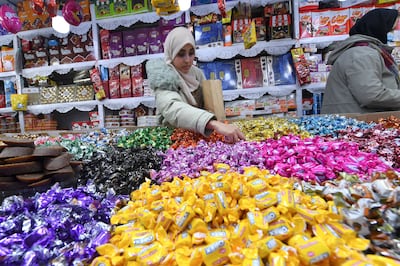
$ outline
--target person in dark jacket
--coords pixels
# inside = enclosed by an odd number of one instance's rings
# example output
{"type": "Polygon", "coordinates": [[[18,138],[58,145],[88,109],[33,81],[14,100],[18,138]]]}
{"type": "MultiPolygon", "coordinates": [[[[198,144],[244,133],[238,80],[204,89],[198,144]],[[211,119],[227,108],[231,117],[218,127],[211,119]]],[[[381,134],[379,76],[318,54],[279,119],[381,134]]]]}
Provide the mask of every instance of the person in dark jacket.
{"type": "Polygon", "coordinates": [[[157,59],[149,60],[146,64],[146,70],[150,88],[155,92],[156,109],[162,125],[170,126],[189,129],[202,134],[207,137],[214,131],[225,136],[227,142],[234,143],[245,138],[243,134],[237,126],[232,124],[227,124],[216,120],[215,115],[205,110],[203,105],[202,82],[205,78],[202,70],[193,65],[195,54],[195,42],[192,34],[190,30],[184,27],[177,27],[170,32],[167,37],[164,44],[164,59],[157,59]]]}
{"type": "Polygon", "coordinates": [[[325,114],[336,113],[365,113],[383,111],[400,110],[400,86],[398,66],[391,55],[391,48],[387,45],[387,34],[396,27],[399,15],[397,10],[391,9],[378,8],[370,11],[357,21],[355,25],[350,29],[349,37],[338,44],[328,57],[328,64],[333,65],[327,81],[322,106],[321,113],[325,114]]]}

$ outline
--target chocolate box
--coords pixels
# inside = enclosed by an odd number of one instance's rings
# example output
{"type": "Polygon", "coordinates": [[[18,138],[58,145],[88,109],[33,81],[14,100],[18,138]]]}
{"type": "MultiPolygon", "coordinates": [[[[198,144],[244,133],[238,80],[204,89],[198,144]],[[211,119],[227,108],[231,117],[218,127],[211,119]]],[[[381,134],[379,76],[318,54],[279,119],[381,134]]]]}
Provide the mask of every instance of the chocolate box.
{"type": "Polygon", "coordinates": [[[240,79],[237,80],[241,82],[241,87],[239,83],[238,82],[238,87],[244,88],[249,88],[262,87],[263,85],[263,75],[262,66],[260,60],[260,58],[256,57],[254,58],[248,58],[240,59],[240,68],[236,68],[238,77],[240,76],[240,79]]]}
{"type": "Polygon", "coordinates": [[[223,46],[223,40],[224,42],[223,34],[223,30],[222,23],[218,22],[216,23],[204,24],[202,25],[194,26],[194,32],[196,47],[201,47],[203,46],[208,47],[223,46]]]}
{"type": "Polygon", "coordinates": [[[122,32],[117,31],[113,31],[111,32],[110,33],[110,50],[111,58],[114,58],[123,57],[123,39],[122,32]]]}
{"type": "Polygon", "coordinates": [[[163,46],[162,35],[158,28],[151,28],[148,33],[149,47],[149,53],[152,54],[162,53],[164,50],[163,51],[163,46]]]}
{"type": "Polygon", "coordinates": [[[124,52],[124,56],[135,56],[137,53],[137,49],[136,40],[135,42],[136,36],[134,30],[126,30],[128,31],[123,31],[123,42],[124,52]]]}
{"type": "Polygon", "coordinates": [[[152,7],[149,0],[130,0],[129,7],[130,10],[128,11],[131,13],[139,13],[148,12],[152,10],[152,7]]]}
{"type": "Polygon", "coordinates": [[[134,32],[136,35],[135,44],[136,42],[137,51],[137,55],[144,55],[149,53],[149,45],[148,30],[143,28],[144,29],[135,29],[134,32]]]}

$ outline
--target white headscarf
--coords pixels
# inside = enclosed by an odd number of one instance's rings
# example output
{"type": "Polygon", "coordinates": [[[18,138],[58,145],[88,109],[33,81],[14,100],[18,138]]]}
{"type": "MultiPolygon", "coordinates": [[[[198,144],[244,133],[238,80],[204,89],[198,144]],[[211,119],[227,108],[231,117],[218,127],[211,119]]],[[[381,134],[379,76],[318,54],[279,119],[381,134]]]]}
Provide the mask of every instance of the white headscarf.
{"type": "Polygon", "coordinates": [[[187,74],[179,71],[173,66],[172,62],[181,49],[187,44],[191,44],[195,50],[195,41],[193,37],[192,32],[188,29],[184,27],[177,27],[172,30],[168,35],[164,43],[164,51],[165,59],[166,63],[172,67],[179,75],[181,79],[181,90],[187,99],[190,104],[196,106],[198,105],[195,99],[191,93],[198,88],[200,84],[196,78],[195,73],[191,68],[187,74]]]}

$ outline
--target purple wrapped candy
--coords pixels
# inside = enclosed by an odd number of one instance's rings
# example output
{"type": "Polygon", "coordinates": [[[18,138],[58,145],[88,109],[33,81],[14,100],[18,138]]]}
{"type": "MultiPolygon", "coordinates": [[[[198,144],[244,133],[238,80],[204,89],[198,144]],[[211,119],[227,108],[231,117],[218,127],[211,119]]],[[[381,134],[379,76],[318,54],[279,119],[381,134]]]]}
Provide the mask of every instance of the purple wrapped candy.
{"type": "Polygon", "coordinates": [[[92,260],[96,252],[96,246],[107,242],[110,236],[110,230],[109,219],[118,203],[127,199],[112,193],[100,193],[89,183],[87,187],[69,188],[63,189],[56,184],[48,191],[26,199],[13,196],[5,199],[0,210],[0,217],[7,217],[7,220],[0,220],[0,265],[86,265],[92,260]]]}

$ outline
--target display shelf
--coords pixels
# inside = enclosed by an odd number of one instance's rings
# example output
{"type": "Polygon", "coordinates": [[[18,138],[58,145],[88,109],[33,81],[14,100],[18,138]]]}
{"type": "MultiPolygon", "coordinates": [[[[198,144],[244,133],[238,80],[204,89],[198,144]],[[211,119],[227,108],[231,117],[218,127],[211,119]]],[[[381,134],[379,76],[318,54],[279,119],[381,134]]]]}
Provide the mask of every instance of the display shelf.
{"type": "Polygon", "coordinates": [[[307,84],[302,86],[302,89],[305,90],[309,91],[311,93],[323,93],[325,91],[326,83],[324,82],[321,82],[317,83],[313,83],[307,84]]]}
{"type": "Polygon", "coordinates": [[[346,34],[347,35],[337,35],[331,36],[315,37],[305,38],[299,39],[299,43],[300,45],[305,44],[315,44],[317,49],[322,49],[327,47],[331,44],[336,41],[340,41],[344,40],[350,36],[346,34]]]}
{"type": "Polygon", "coordinates": [[[14,40],[15,34],[9,34],[5,35],[1,35],[0,38],[0,46],[7,45],[8,45],[14,40]]]}
{"type": "Polygon", "coordinates": [[[0,79],[9,78],[13,78],[14,80],[16,76],[16,72],[14,71],[10,71],[8,72],[0,72],[0,79]]]}
{"type": "Polygon", "coordinates": [[[238,55],[246,57],[254,57],[261,53],[261,52],[265,51],[272,55],[281,55],[286,53],[290,51],[290,50],[296,42],[295,40],[289,38],[285,39],[266,41],[258,41],[254,46],[246,50],[243,43],[237,43],[230,46],[203,47],[198,48],[196,51],[196,55],[200,61],[210,62],[218,58],[221,59],[230,59],[238,55]]]}
{"type": "Polygon", "coordinates": [[[137,107],[141,104],[142,104],[150,108],[155,108],[155,101],[154,96],[145,96],[143,97],[119,98],[120,99],[106,99],[102,101],[101,102],[102,105],[107,108],[113,110],[118,110],[124,108],[133,109],[137,107]]]}
{"type": "Polygon", "coordinates": [[[96,100],[92,100],[90,101],[80,101],[76,102],[60,103],[48,104],[36,105],[28,106],[27,111],[36,115],[41,114],[48,114],[57,111],[61,113],[66,113],[70,111],[75,108],[76,109],[80,111],[84,111],[86,112],[91,111],[97,107],[99,103],[100,102],[96,100]]]}
{"type": "Polygon", "coordinates": [[[54,35],[60,38],[66,37],[70,33],[78,34],[81,35],[88,32],[92,26],[92,22],[90,21],[85,21],[87,22],[83,22],[78,26],[76,26],[70,25],[70,32],[63,34],[56,31],[51,27],[35,29],[31,30],[23,31],[19,32],[16,34],[19,38],[27,40],[31,40],[38,35],[46,37],[51,37],[49,36],[54,35]]]}
{"type": "Polygon", "coordinates": [[[163,58],[165,54],[161,53],[157,53],[159,54],[150,54],[134,56],[126,57],[121,57],[117,58],[107,59],[98,60],[98,65],[101,65],[110,68],[112,68],[122,63],[123,64],[131,66],[137,65],[144,62],[145,61],[150,59],[163,58]]]}
{"type": "Polygon", "coordinates": [[[0,114],[5,113],[10,113],[17,112],[11,109],[13,108],[9,107],[5,107],[7,108],[0,108],[0,114]]]}
{"type": "MultiPolygon", "coordinates": [[[[204,16],[208,14],[213,13],[220,14],[220,13],[217,2],[212,4],[208,4],[191,6],[190,9],[191,12],[198,16],[204,16]]],[[[232,9],[240,3],[238,2],[249,4],[256,7],[259,6],[263,6],[283,1],[281,0],[242,0],[238,1],[237,0],[233,1],[227,1],[225,2],[226,6],[226,10],[230,10],[232,9]]]]}
{"type": "Polygon", "coordinates": [[[36,76],[49,76],[51,73],[56,72],[60,74],[64,74],[68,73],[72,69],[76,71],[93,68],[92,67],[96,64],[97,61],[86,61],[84,62],[80,62],[68,64],[64,64],[47,66],[30,68],[22,69],[21,73],[23,77],[28,78],[32,78],[36,76]]]}
{"type": "Polygon", "coordinates": [[[180,17],[184,12],[180,11],[180,12],[175,13],[168,16],[160,16],[155,12],[151,12],[131,14],[128,15],[115,17],[97,18],[94,19],[95,23],[104,29],[110,30],[114,30],[121,26],[124,27],[129,27],[139,22],[148,23],[155,23],[161,18],[168,20],[174,19],[180,17]]]}
{"type": "Polygon", "coordinates": [[[229,90],[227,90],[223,91],[223,97],[224,101],[231,101],[241,97],[248,99],[257,99],[268,93],[269,94],[273,96],[286,96],[295,91],[297,87],[296,84],[292,84],[294,85],[287,85],[275,86],[263,87],[243,89],[229,90]]]}
{"type": "MultiPolygon", "coordinates": [[[[191,11],[197,15],[205,15],[211,13],[219,13],[218,4],[211,4],[192,6],[189,11],[176,13],[168,16],[160,16],[155,12],[139,13],[116,17],[96,18],[93,3],[90,7],[92,20],[81,24],[77,27],[71,26],[71,32],[77,34],[85,34],[92,28],[94,53],[96,61],[83,62],[26,69],[22,69],[21,72],[14,72],[0,73],[0,78],[16,77],[17,79],[30,78],[37,76],[48,76],[54,72],[65,74],[73,70],[89,69],[95,66],[99,65],[111,68],[121,64],[132,66],[142,63],[149,59],[162,58],[164,53],[142,55],[109,59],[100,59],[101,50],[98,35],[99,28],[114,30],[121,26],[129,27],[138,22],[153,23],[163,18],[169,20],[184,16],[187,22],[191,11]]],[[[246,57],[254,57],[266,51],[269,55],[281,55],[289,52],[292,47],[304,44],[315,44],[319,47],[323,47],[335,41],[342,40],[348,37],[347,35],[299,39],[297,33],[298,17],[298,1],[292,1],[293,9],[294,39],[282,39],[267,41],[259,41],[249,49],[245,49],[243,43],[226,46],[200,48],[196,50],[196,55],[199,61],[208,62],[218,59],[231,59],[237,56],[246,57]]],[[[90,111],[97,108],[101,120],[100,125],[104,127],[104,107],[114,111],[123,108],[135,108],[141,104],[151,108],[155,108],[155,99],[151,96],[138,97],[115,99],[106,99],[102,101],[93,100],[91,101],[49,104],[32,106],[28,106],[28,111],[37,114],[41,113],[46,114],[55,111],[66,113],[74,109],[81,111],[90,111]]],[[[301,93],[304,89],[313,92],[323,91],[324,84],[301,86],[297,84],[292,85],[264,87],[223,91],[223,101],[231,101],[240,97],[247,99],[256,99],[268,94],[275,96],[285,96],[296,91],[296,103],[301,103],[301,93]]],[[[30,40],[39,35],[46,37],[53,34],[60,38],[68,35],[60,35],[51,28],[44,28],[20,32],[0,37],[0,44],[13,42],[16,53],[20,51],[18,38],[30,40]]],[[[230,10],[240,3],[248,3],[254,6],[261,6],[281,2],[281,0],[236,0],[226,2],[226,9],[230,10]]],[[[2,108],[0,112],[14,112],[9,108],[2,108]]],[[[18,112],[19,118],[23,120],[23,112],[18,112]]],[[[296,112],[301,115],[301,105],[296,112]]],[[[24,125],[22,120],[21,127],[22,133],[24,125]]]]}

